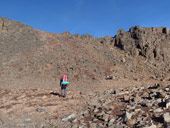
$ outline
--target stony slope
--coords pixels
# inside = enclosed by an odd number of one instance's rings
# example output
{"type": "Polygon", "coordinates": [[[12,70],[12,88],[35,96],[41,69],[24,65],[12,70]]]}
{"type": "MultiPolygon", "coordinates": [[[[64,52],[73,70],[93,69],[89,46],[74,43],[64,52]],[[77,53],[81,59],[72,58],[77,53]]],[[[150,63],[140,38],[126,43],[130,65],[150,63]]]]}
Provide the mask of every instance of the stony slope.
{"type": "MultiPolygon", "coordinates": [[[[32,28],[24,24],[5,18],[0,18],[0,44],[1,42],[0,53],[1,58],[0,60],[1,70],[0,74],[2,79],[1,80],[4,84],[10,81],[7,85],[11,85],[11,83],[18,85],[22,81],[43,81],[41,80],[53,81],[61,75],[67,72],[73,84],[83,80],[80,84],[85,83],[97,82],[104,79],[106,75],[110,74],[115,76],[117,78],[123,77],[130,79],[142,79],[150,77],[155,78],[164,79],[169,71],[169,41],[170,39],[168,31],[166,28],[159,29],[155,28],[149,28],[133,27],[127,32],[120,29],[115,37],[94,38],[88,34],[80,36],[79,34],[72,35],[68,32],[57,34],[40,31],[32,28]]],[[[35,83],[30,82],[30,85],[35,83]]],[[[22,83],[21,86],[25,86],[22,83]]]]}

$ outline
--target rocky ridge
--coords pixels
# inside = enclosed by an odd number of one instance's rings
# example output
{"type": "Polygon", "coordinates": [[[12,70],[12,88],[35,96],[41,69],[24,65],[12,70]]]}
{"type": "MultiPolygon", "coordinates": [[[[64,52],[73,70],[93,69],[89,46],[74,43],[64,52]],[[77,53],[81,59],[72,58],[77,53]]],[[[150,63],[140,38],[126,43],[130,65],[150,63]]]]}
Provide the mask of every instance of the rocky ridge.
{"type": "Polygon", "coordinates": [[[165,27],[159,28],[149,27],[151,28],[143,28],[139,26],[135,26],[135,27],[130,28],[128,32],[127,32],[122,29],[119,30],[116,35],[114,39],[115,39],[115,46],[119,47],[119,48],[128,52],[132,55],[135,56],[142,56],[146,58],[148,62],[158,68],[159,70],[169,72],[170,52],[170,38],[169,29],[165,27]]]}
{"type": "Polygon", "coordinates": [[[169,60],[169,47],[170,37],[168,28],[144,28],[137,26],[133,27],[127,32],[121,29],[117,33],[115,37],[111,37],[107,36],[102,38],[95,38],[88,34],[82,35],[76,34],[72,35],[66,31],[63,33],[57,34],[40,31],[21,23],[5,18],[0,18],[0,44],[1,42],[0,53],[1,77],[0,81],[5,84],[8,80],[14,83],[23,79],[32,79],[32,81],[36,81],[38,79],[50,81],[54,81],[56,77],[58,77],[64,73],[68,73],[73,84],[78,81],[89,84],[89,83],[99,81],[104,79],[106,75],[111,74],[111,75],[116,74],[120,77],[133,78],[134,72],[137,79],[152,77],[160,79],[165,79],[170,69],[169,60]]]}

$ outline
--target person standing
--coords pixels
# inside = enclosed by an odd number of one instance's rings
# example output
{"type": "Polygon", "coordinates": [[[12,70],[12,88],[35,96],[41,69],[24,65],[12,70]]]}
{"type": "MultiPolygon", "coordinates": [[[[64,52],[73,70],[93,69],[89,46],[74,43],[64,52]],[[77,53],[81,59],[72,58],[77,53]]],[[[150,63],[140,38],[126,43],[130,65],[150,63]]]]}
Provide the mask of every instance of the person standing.
{"type": "Polygon", "coordinates": [[[61,75],[60,82],[61,92],[61,96],[66,97],[66,87],[67,87],[69,83],[68,80],[68,76],[67,75],[63,75],[62,77],[61,75]],[[64,91],[64,96],[63,94],[64,91]]]}

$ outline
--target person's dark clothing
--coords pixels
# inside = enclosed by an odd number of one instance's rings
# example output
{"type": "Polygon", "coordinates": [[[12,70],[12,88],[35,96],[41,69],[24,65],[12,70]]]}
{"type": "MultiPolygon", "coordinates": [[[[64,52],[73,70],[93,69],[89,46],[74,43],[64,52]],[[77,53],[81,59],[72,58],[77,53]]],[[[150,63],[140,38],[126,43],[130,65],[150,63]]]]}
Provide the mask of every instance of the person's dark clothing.
{"type": "Polygon", "coordinates": [[[61,87],[61,96],[67,97],[66,96],[66,89],[67,85],[62,84],[61,87]],[[64,90],[64,94],[63,96],[63,92],[64,90]]]}
{"type": "MultiPolygon", "coordinates": [[[[61,76],[60,82],[61,90],[61,96],[66,97],[66,90],[67,84],[62,84],[64,76],[61,76]],[[63,94],[64,91],[64,96],[63,94]]],[[[67,75],[66,78],[68,78],[67,75]]]]}

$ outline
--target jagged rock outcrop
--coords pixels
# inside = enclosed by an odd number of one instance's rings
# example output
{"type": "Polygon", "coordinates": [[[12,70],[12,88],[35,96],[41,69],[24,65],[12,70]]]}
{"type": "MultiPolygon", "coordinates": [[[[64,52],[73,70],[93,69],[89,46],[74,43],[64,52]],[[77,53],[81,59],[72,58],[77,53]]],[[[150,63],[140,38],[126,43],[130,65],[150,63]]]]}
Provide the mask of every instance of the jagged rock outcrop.
{"type": "Polygon", "coordinates": [[[133,56],[139,55],[143,56],[153,61],[155,60],[164,61],[166,62],[170,60],[170,40],[169,29],[164,27],[160,28],[153,28],[155,27],[148,28],[144,28],[137,26],[130,28],[128,32],[124,31],[126,30],[121,29],[118,31],[115,37],[115,45],[121,49],[131,53],[133,56]]]}

